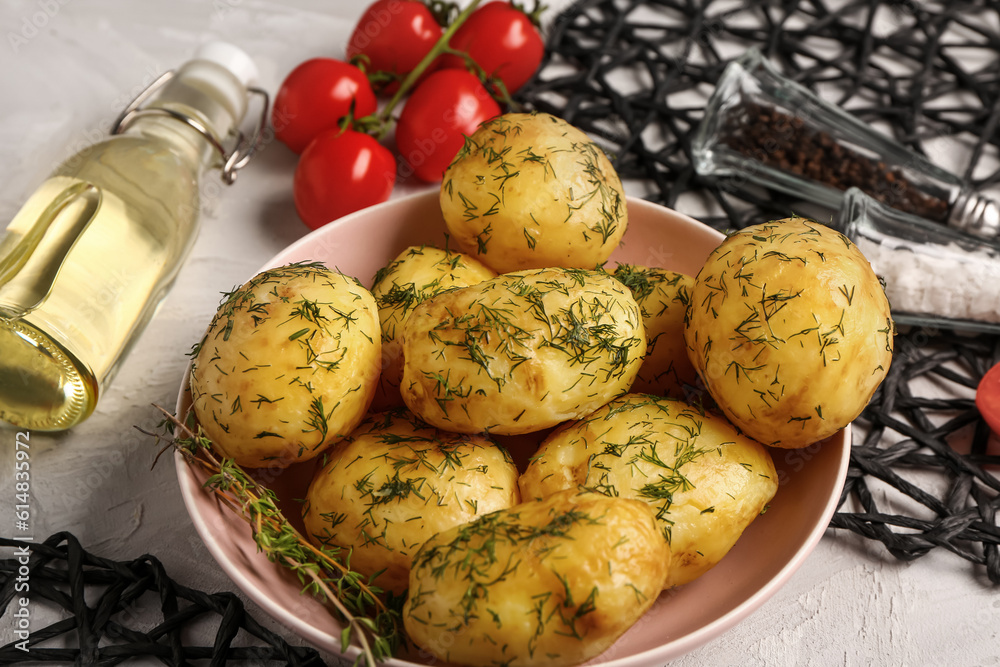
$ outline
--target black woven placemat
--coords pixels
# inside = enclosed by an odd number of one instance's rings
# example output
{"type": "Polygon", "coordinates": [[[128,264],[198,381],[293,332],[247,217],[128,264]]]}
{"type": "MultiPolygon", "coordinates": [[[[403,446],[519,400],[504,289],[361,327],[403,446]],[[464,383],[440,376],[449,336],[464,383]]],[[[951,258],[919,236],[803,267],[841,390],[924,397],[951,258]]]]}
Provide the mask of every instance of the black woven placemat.
{"type": "MultiPolygon", "coordinates": [[[[797,203],[779,194],[741,191],[698,177],[691,164],[691,137],[703,116],[704,104],[728,61],[756,46],[788,76],[867,121],[891,130],[898,141],[924,154],[927,142],[944,140],[965,157],[957,172],[983,189],[998,185],[996,126],[1000,117],[1000,35],[996,31],[1000,8],[993,2],[796,1],[727,3],[674,1],[587,0],[575,3],[553,21],[543,71],[518,97],[527,107],[559,115],[598,138],[612,156],[620,175],[652,184],[650,199],[682,211],[695,205],[709,211],[701,220],[723,230],[790,215],[797,203]]],[[[891,373],[857,423],[845,495],[831,525],[883,543],[891,556],[910,561],[939,546],[970,561],[973,573],[1000,585],[997,467],[1000,457],[985,454],[989,432],[970,396],[983,373],[997,361],[998,337],[922,329],[899,335],[891,373]],[[948,383],[963,398],[942,401],[925,383],[929,375],[948,383]],[[951,447],[956,441],[972,447],[970,456],[959,454],[951,447]]]]}
{"type": "Polygon", "coordinates": [[[603,141],[622,177],[648,180],[655,191],[649,198],[675,208],[684,196],[694,196],[722,211],[701,219],[719,228],[744,226],[788,214],[792,201],[774,192],[761,197],[748,192],[734,193],[696,175],[691,163],[690,138],[701,119],[705,101],[729,60],[756,46],[789,77],[870,123],[878,122],[904,144],[924,154],[927,139],[942,140],[968,154],[958,172],[980,187],[1000,185],[996,162],[1000,116],[1000,36],[994,29],[1000,9],[992,2],[920,2],[791,0],[741,3],[675,0],[583,0],[571,6],[552,20],[541,72],[517,97],[529,107],[557,114],[603,141]]]}
{"type": "Polygon", "coordinates": [[[178,584],[154,556],[145,555],[130,561],[113,561],[88,552],[71,533],[57,533],[39,544],[0,537],[0,546],[13,549],[14,556],[0,561],[0,617],[9,623],[14,640],[0,648],[0,665],[22,662],[109,666],[128,660],[130,664],[205,665],[245,664],[315,667],[325,664],[313,648],[291,646],[280,636],[263,627],[245,609],[241,600],[231,592],[207,593],[178,584]],[[216,629],[212,645],[194,645],[188,629],[195,625],[216,629]],[[62,618],[38,628],[42,608],[62,612],[62,618]],[[30,637],[17,636],[14,631],[24,627],[30,637]],[[48,647],[48,640],[58,639],[57,647],[48,647]]]}
{"type": "Polygon", "coordinates": [[[903,560],[915,560],[938,546],[981,567],[992,584],[1000,583],[1000,533],[996,511],[1000,503],[1000,456],[987,454],[990,432],[970,397],[943,399],[928,395],[928,388],[944,385],[956,393],[972,391],[985,371],[1000,359],[1000,339],[994,337],[965,338],[921,330],[898,334],[892,367],[883,385],[855,425],[857,430],[841,507],[831,524],[883,543],[891,555],[903,560]],[[857,511],[846,510],[844,501],[853,497],[857,502],[857,511]],[[886,509],[904,503],[907,509],[886,509]]]}

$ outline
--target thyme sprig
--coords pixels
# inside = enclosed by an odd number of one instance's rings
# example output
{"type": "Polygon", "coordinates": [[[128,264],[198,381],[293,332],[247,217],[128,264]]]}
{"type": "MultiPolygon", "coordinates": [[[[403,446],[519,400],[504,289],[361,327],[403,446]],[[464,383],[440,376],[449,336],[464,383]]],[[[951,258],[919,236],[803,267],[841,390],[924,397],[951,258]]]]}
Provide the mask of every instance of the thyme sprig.
{"type": "Polygon", "coordinates": [[[278,507],[275,493],[262,485],[232,460],[218,454],[210,441],[199,428],[158,407],[175,433],[169,444],[180,453],[188,465],[206,472],[209,476],[204,485],[223,505],[249,524],[255,543],[268,559],[288,569],[298,577],[304,591],[325,602],[344,625],[340,638],[343,651],[355,640],[361,651],[355,663],[373,667],[380,661],[391,657],[404,638],[398,603],[349,567],[350,553],[342,553],[336,548],[321,548],[309,542],[287,519],[278,507]]]}

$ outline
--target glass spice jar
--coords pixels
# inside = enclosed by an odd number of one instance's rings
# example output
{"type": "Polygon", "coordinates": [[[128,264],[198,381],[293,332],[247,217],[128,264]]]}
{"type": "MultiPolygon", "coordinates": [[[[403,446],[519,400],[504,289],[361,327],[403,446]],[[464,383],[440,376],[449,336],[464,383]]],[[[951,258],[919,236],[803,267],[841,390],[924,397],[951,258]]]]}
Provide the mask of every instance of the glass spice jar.
{"type": "Polygon", "coordinates": [[[847,189],[855,186],[888,206],[989,239],[1000,235],[1000,209],[996,202],[973,191],[968,183],[894,140],[779,73],[755,47],[728,65],[720,78],[693,139],[692,160],[699,175],[728,179],[730,187],[744,181],[779,191],[836,211],[847,189]]]}
{"type": "Polygon", "coordinates": [[[976,332],[1000,333],[1000,241],[973,236],[889,207],[857,188],[851,188],[846,191],[841,208],[831,225],[851,239],[866,257],[884,285],[896,324],[957,329],[976,332]]]}

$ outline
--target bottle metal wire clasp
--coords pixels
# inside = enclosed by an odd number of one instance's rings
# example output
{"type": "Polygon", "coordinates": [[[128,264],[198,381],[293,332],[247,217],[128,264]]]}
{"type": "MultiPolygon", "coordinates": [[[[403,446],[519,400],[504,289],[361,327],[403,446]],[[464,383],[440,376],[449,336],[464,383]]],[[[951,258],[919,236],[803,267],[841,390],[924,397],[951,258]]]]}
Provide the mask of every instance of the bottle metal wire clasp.
{"type": "Polygon", "coordinates": [[[188,125],[204,137],[219,154],[222,160],[222,179],[228,186],[236,180],[237,172],[249,162],[259,147],[268,118],[269,96],[265,90],[255,87],[249,87],[248,92],[262,98],[262,110],[249,140],[242,131],[238,131],[235,143],[232,149],[227,149],[215,135],[198,119],[175,110],[163,108],[144,108],[142,105],[175,76],[175,71],[169,70],[161,75],[135,97],[125,108],[112,125],[111,134],[119,134],[137,118],[146,115],[168,116],[188,125]]]}

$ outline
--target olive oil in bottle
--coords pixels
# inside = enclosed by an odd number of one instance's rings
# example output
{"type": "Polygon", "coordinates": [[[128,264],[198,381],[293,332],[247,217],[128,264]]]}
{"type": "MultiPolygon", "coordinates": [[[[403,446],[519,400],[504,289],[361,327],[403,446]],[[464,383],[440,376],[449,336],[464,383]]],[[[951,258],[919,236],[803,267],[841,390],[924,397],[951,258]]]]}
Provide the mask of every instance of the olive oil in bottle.
{"type": "Polygon", "coordinates": [[[199,181],[204,171],[220,165],[228,182],[250,154],[244,142],[230,155],[222,146],[234,137],[247,109],[254,69],[249,57],[231,45],[210,44],[194,58],[139,97],[120,119],[112,136],[70,157],[35,191],[0,236],[0,419],[20,427],[41,430],[64,430],[88,418],[127,353],[172,284],[198,233],[199,181]]]}

